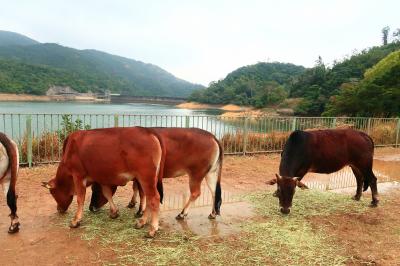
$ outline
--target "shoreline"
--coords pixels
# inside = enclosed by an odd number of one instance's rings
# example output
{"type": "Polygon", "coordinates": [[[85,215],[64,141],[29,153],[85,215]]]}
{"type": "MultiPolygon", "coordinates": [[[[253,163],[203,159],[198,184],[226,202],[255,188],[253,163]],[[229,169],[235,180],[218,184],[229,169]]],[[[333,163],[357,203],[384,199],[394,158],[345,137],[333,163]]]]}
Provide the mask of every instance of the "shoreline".
{"type": "Polygon", "coordinates": [[[223,111],[225,112],[219,116],[224,117],[230,117],[230,118],[247,116],[258,117],[267,115],[272,116],[280,116],[276,111],[269,110],[269,111],[258,109],[253,108],[255,107],[245,106],[240,106],[232,104],[222,105],[205,104],[193,102],[186,102],[176,105],[177,108],[189,109],[193,110],[204,109],[214,109],[223,111]]]}
{"type": "Polygon", "coordinates": [[[17,94],[4,93],[0,93],[0,102],[19,102],[17,101],[26,102],[49,102],[53,100],[48,96],[42,95],[17,94]]]}

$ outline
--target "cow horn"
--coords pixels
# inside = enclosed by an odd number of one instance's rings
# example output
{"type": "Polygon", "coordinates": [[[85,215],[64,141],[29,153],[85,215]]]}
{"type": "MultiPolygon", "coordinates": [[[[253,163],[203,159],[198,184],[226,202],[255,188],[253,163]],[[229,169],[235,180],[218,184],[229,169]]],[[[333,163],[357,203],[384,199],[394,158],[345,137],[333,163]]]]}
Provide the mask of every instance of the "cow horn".
{"type": "Polygon", "coordinates": [[[276,173],[275,175],[277,179],[278,180],[282,178],[276,173]]]}
{"type": "Polygon", "coordinates": [[[40,185],[48,189],[51,189],[51,187],[48,182],[46,182],[42,181],[42,185],[40,185]]]}

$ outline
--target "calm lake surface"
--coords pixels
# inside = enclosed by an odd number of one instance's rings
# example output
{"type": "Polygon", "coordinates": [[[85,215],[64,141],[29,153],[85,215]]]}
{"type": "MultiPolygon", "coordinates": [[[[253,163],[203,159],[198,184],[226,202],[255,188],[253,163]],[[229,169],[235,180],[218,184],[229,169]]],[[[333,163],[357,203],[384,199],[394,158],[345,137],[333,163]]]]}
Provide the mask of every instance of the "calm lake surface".
{"type": "Polygon", "coordinates": [[[14,138],[18,139],[23,136],[28,132],[35,136],[39,136],[45,132],[59,131],[64,129],[66,124],[65,115],[69,114],[68,119],[73,123],[79,122],[83,127],[87,126],[90,128],[101,128],[119,126],[139,126],[152,127],[156,126],[167,127],[198,127],[212,131],[223,124],[218,124],[215,118],[207,116],[221,114],[221,110],[197,110],[183,109],[168,105],[135,103],[129,104],[82,103],[76,102],[0,102],[0,131],[4,132],[14,138]]]}
{"type": "Polygon", "coordinates": [[[119,114],[142,115],[176,115],[180,116],[195,115],[212,115],[221,114],[221,111],[217,110],[195,110],[183,109],[170,105],[136,103],[128,104],[115,104],[93,103],[67,102],[0,102],[0,115],[5,113],[10,114],[119,114]]]}

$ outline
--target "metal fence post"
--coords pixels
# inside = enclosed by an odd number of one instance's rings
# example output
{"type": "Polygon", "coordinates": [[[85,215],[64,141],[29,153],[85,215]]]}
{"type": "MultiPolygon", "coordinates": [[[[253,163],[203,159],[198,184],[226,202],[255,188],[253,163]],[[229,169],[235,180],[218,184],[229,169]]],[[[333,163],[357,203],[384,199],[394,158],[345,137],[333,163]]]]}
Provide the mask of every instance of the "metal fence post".
{"type": "Polygon", "coordinates": [[[293,117],[291,131],[295,131],[296,129],[297,118],[295,117],[293,117]]]}
{"type": "Polygon", "coordinates": [[[331,126],[331,128],[335,128],[336,126],[336,118],[333,118],[331,126]]]}
{"type": "Polygon", "coordinates": [[[187,116],[185,118],[185,127],[188,128],[190,127],[190,118],[191,117],[187,116]]]}
{"type": "Polygon", "coordinates": [[[32,167],[32,120],[31,115],[27,115],[26,120],[26,127],[27,145],[27,159],[29,168],[32,167]]]}
{"type": "Polygon", "coordinates": [[[114,127],[119,127],[119,116],[115,114],[114,117],[114,127]]]}
{"type": "Polygon", "coordinates": [[[367,127],[367,134],[370,135],[371,127],[371,118],[368,118],[367,127]]]}
{"type": "Polygon", "coordinates": [[[399,137],[400,133],[400,118],[398,118],[398,120],[396,132],[396,143],[395,147],[398,147],[400,145],[399,142],[400,140],[399,139],[400,135],[399,137]]]}
{"type": "Polygon", "coordinates": [[[246,116],[244,119],[243,137],[243,155],[247,154],[246,153],[247,147],[248,129],[248,125],[249,117],[246,116]]]}

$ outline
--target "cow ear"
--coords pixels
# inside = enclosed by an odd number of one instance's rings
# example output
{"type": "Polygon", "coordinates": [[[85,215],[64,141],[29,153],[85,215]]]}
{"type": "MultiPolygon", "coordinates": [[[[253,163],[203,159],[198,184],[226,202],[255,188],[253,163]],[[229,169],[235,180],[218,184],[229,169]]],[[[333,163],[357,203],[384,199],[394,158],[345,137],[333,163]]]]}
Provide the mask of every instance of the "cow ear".
{"type": "Polygon", "coordinates": [[[302,189],[308,189],[307,185],[302,182],[298,180],[297,181],[297,186],[301,188],[302,189]]]}
{"type": "Polygon", "coordinates": [[[275,174],[276,176],[276,178],[274,178],[266,182],[266,184],[271,185],[273,185],[277,183],[277,182],[280,178],[281,177],[277,174],[275,174]]]}

